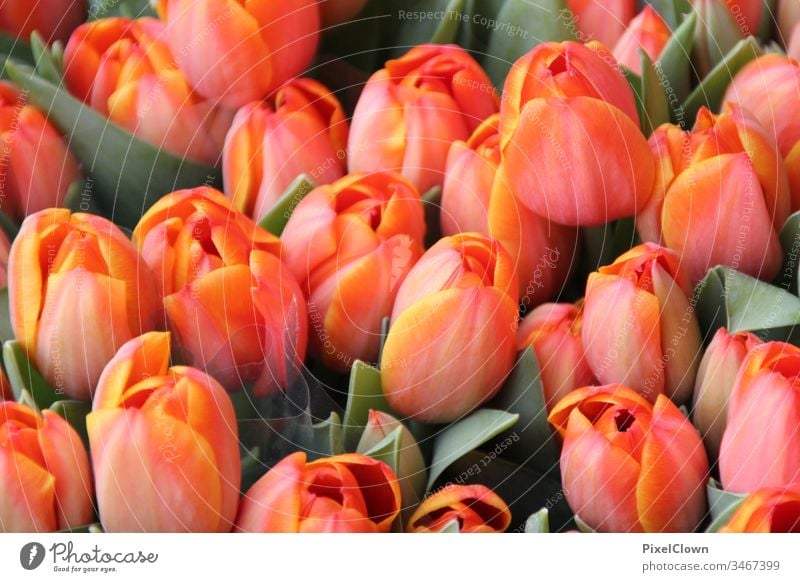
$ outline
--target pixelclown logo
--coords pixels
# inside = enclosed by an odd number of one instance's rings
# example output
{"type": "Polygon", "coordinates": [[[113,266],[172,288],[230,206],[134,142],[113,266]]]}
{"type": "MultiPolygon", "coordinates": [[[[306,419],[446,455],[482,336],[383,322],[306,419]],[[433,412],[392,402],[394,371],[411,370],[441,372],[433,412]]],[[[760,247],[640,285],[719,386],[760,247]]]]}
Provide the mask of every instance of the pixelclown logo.
{"type": "Polygon", "coordinates": [[[23,568],[27,570],[33,570],[39,567],[42,563],[45,557],[46,553],[44,546],[37,542],[30,542],[23,546],[20,552],[20,562],[23,568]]]}

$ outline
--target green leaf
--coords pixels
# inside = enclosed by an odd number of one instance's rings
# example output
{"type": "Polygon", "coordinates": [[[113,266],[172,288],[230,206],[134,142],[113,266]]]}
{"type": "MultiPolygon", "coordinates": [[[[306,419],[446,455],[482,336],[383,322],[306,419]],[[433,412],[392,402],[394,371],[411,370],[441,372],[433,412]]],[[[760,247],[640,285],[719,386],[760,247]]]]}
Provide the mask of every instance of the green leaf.
{"type": "Polygon", "coordinates": [[[442,236],[441,227],[441,211],[442,187],[436,186],[428,191],[421,197],[424,207],[426,227],[425,245],[428,249],[435,244],[442,236]]]}
{"type": "Polygon", "coordinates": [[[376,368],[357,359],[351,370],[348,388],[348,394],[343,419],[343,433],[345,449],[351,451],[356,449],[361,434],[368,421],[369,410],[378,410],[392,414],[391,410],[383,395],[380,373],[376,368]]]}
{"type": "Polygon", "coordinates": [[[731,517],[747,496],[746,494],[741,494],[729,492],[722,489],[720,485],[715,479],[710,478],[706,486],[708,499],[710,515],[712,520],[706,531],[710,533],[716,532],[729,521],[731,517]]]}
{"type": "Polygon", "coordinates": [[[701,107],[705,106],[715,112],[720,109],[724,95],[733,77],[747,64],[764,53],[754,37],[749,37],[738,42],[719,64],[714,67],[705,78],[694,90],[686,100],[683,106],[686,116],[693,120],[701,107]]]}
{"type": "Polygon", "coordinates": [[[0,209],[0,227],[6,235],[8,237],[9,241],[13,241],[17,234],[19,230],[18,224],[10,217],[4,212],[0,209]]]}
{"type": "MultiPolygon", "coordinates": [[[[31,36],[30,42],[35,64],[35,71],[38,76],[58,86],[62,83],[63,72],[60,67],[57,61],[53,56],[46,42],[38,32],[34,31],[31,36]]],[[[60,51],[63,52],[61,47],[60,51]]]]}
{"type": "Polygon", "coordinates": [[[29,43],[16,37],[4,33],[0,33],[0,59],[5,60],[5,57],[9,57],[18,61],[32,65],[34,64],[33,54],[29,43]]]}
{"type": "Polygon", "coordinates": [[[304,197],[312,191],[316,186],[310,177],[305,174],[301,174],[291,183],[276,202],[265,215],[260,219],[259,226],[277,236],[280,236],[285,228],[293,211],[304,197]]]}
{"type": "Polygon", "coordinates": [[[782,268],[774,284],[796,295],[798,294],[798,282],[800,275],[800,212],[797,212],[788,218],[780,233],[780,239],[784,254],[784,260],[782,268]]]}
{"type": "Polygon", "coordinates": [[[156,15],[150,4],[150,0],[88,0],[89,6],[89,19],[93,20],[115,16],[121,16],[129,18],[138,18],[146,16],[150,16],[155,17],[156,15]]]}
{"type": "Polygon", "coordinates": [[[313,450],[309,452],[309,456],[320,457],[325,457],[338,455],[345,452],[340,416],[333,410],[328,419],[324,421],[312,425],[313,450]]]}
{"type": "Polygon", "coordinates": [[[499,410],[485,409],[480,409],[467,417],[449,426],[441,431],[435,439],[433,449],[433,457],[426,490],[430,490],[438,478],[448,466],[474,449],[515,425],[519,419],[519,415],[499,410]]]}
{"type": "Polygon", "coordinates": [[[381,441],[367,451],[359,451],[360,453],[385,463],[392,469],[395,474],[399,476],[400,470],[400,453],[402,444],[403,432],[403,426],[398,426],[381,441]]]}
{"type": "Polygon", "coordinates": [[[406,52],[409,48],[425,43],[448,44],[455,41],[462,23],[462,14],[465,4],[465,0],[418,0],[410,4],[407,12],[418,14],[435,14],[441,18],[408,18],[399,20],[398,31],[394,41],[393,55],[400,55],[406,52]]]}
{"type": "Polygon", "coordinates": [[[689,94],[691,79],[691,54],[694,42],[694,33],[697,22],[697,13],[692,13],[683,20],[667,43],[654,67],[660,82],[663,84],[668,103],[670,104],[673,122],[683,127],[690,126],[693,122],[693,117],[687,116],[681,104],[689,94]]]}
{"type": "Polygon", "coordinates": [[[10,315],[9,296],[7,287],[0,289],[0,342],[5,342],[9,340],[13,340],[15,336],[12,328],[10,315]]]}
{"type": "Polygon", "coordinates": [[[21,89],[26,90],[32,103],[48,113],[49,120],[65,134],[70,147],[94,181],[96,198],[105,215],[121,226],[133,229],[143,213],[160,197],[175,190],[203,185],[221,185],[221,177],[218,170],[190,160],[185,160],[138,139],[56,86],[35,75],[30,67],[8,64],[7,68],[11,78],[21,89]]]}
{"type": "Polygon", "coordinates": [[[595,530],[585,522],[576,514],[575,514],[573,518],[578,530],[583,533],[596,533],[596,530],[595,530]]]}
{"type": "Polygon", "coordinates": [[[71,184],[68,190],[64,200],[63,206],[74,213],[78,213],[101,214],[101,210],[98,205],[94,197],[93,190],[93,182],[89,180],[80,179],[71,184]]]}
{"type": "Polygon", "coordinates": [[[14,340],[3,343],[3,359],[8,379],[16,399],[20,401],[23,391],[27,391],[35,407],[41,410],[49,408],[57,401],[67,399],[62,391],[54,389],[40,374],[27,358],[19,343],[14,340]]]}
{"type": "Polygon", "coordinates": [[[691,12],[692,6],[690,0],[647,0],[647,3],[651,5],[662,17],[673,32],[679,25],[685,15],[691,12]]]}
{"type": "Polygon", "coordinates": [[[665,88],[660,79],[658,71],[653,62],[641,48],[639,51],[642,64],[642,99],[644,114],[641,121],[642,130],[647,138],[657,127],[670,121],[670,108],[665,88]]]}
{"type": "Polygon", "coordinates": [[[86,423],[86,417],[91,411],[91,404],[85,402],[74,400],[60,400],[53,403],[49,408],[51,411],[55,412],[70,424],[76,431],[81,438],[88,451],[89,447],[89,441],[86,423]]]}
{"type": "Polygon", "coordinates": [[[543,508],[530,516],[525,522],[524,533],[550,533],[549,520],[549,511],[547,508],[543,508]]]}

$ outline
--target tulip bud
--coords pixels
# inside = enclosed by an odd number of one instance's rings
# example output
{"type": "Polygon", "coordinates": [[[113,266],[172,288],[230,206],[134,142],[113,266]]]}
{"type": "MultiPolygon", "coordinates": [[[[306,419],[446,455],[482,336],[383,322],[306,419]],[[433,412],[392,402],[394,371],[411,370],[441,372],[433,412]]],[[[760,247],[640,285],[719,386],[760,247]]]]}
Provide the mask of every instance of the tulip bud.
{"type": "Polygon", "coordinates": [[[169,367],[170,349],[169,333],[152,332],[127,342],[109,363],[99,381],[91,412],[86,418],[97,490],[98,510],[103,529],[108,532],[227,532],[231,529],[238,505],[241,468],[236,420],[232,403],[222,387],[214,379],[195,369],[181,366],[169,367]]]}
{"type": "Polygon", "coordinates": [[[330,0],[323,2],[319,5],[321,14],[322,28],[326,29],[348,21],[358,14],[366,4],[366,0],[330,0]]]}
{"type": "Polygon", "coordinates": [[[245,3],[234,0],[155,0],[158,15],[167,23],[166,39],[179,65],[192,87],[203,97],[230,107],[240,107],[263,98],[292,78],[298,76],[310,63],[318,46],[320,18],[317,0],[250,0],[245,3]]]}
{"type": "Polygon", "coordinates": [[[400,510],[400,488],[393,472],[385,463],[359,454],[346,454],[307,462],[305,453],[297,452],[283,459],[252,486],[242,499],[236,524],[237,531],[246,532],[303,533],[317,532],[388,533],[400,510]]]}
{"type": "Polygon", "coordinates": [[[62,205],[70,186],[81,177],[78,163],[72,155],[62,137],[39,110],[27,104],[25,97],[11,83],[0,81],[0,143],[3,147],[3,174],[0,180],[0,210],[20,220],[27,215],[52,207],[62,205]]]}
{"type": "Polygon", "coordinates": [[[625,383],[652,402],[662,393],[680,404],[689,400],[695,379],[701,342],[699,326],[693,308],[688,299],[691,289],[679,268],[677,255],[670,250],[651,243],[645,243],[623,254],[611,265],[602,267],[588,277],[583,320],[583,343],[587,361],[595,376],[602,383],[625,383]]]}
{"type": "Polygon", "coordinates": [[[89,400],[105,365],[110,361],[118,347],[133,337],[155,328],[158,320],[158,301],[151,274],[131,243],[118,227],[102,217],[80,213],[72,214],[66,209],[50,209],[33,214],[26,219],[12,246],[9,261],[9,299],[11,322],[14,334],[27,356],[55,390],[75,399],[89,400]]]}
{"type": "Polygon", "coordinates": [[[574,15],[576,28],[579,33],[578,39],[583,42],[591,40],[597,40],[608,46],[612,46],[622,36],[626,26],[634,18],[637,8],[635,0],[567,0],[566,4],[574,15]]]}
{"type": "Polygon", "coordinates": [[[583,45],[573,42],[540,44],[514,64],[506,80],[501,109],[500,127],[503,164],[510,188],[518,199],[537,214],[559,224],[576,225],[602,224],[634,214],[642,208],[650,196],[654,175],[653,156],[639,128],[639,120],[632,89],[608,50],[596,42],[583,45]],[[604,147],[596,147],[601,135],[604,147]]]}
{"type": "Polygon", "coordinates": [[[64,52],[65,83],[70,92],[100,113],[138,137],[175,154],[211,165],[215,164],[221,152],[226,133],[231,123],[233,112],[216,106],[213,102],[199,98],[177,67],[169,48],[163,40],[167,35],[164,24],[156,19],[144,18],[135,21],[123,18],[104,18],[83,24],[72,34],[64,52]]]}
{"type": "Polygon", "coordinates": [[[800,395],[796,387],[800,374],[800,348],[781,342],[769,342],[752,349],[743,362],[728,404],[727,424],[721,443],[719,464],[721,481],[725,490],[740,493],[754,492],[764,487],[784,487],[800,481],[800,395]]]}
{"type": "Polygon", "coordinates": [[[638,75],[642,75],[642,62],[639,50],[644,51],[653,62],[657,61],[662,51],[673,34],[669,27],[659,13],[648,4],[644,9],[631,21],[626,30],[614,46],[613,56],[619,63],[638,75]]]}
{"type": "Polygon", "coordinates": [[[571,393],[554,408],[548,419],[564,439],[561,455],[561,474],[568,503],[574,512],[593,529],[603,532],[693,532],[706,513],[706,485],[709,469],[706,455],[698,432],[667,397],[659,395],[654,405],[629,388],[619,385],[585,387],[571,393]]]}
{"type": "Polygon", "coordinates": [[[763,342],[751,333],[745,332],[731,334],[724,328],[720,328],[716,333],[701,360],[695,385],[692,420],[702,436],[710,459],[715,460],[719,457],[720,445],[726,424],[729,399],[742,363],[749,352],[763,342]]]}
{"type": "Polygon", "coordinates": [[[280,241],[233,208],[229,200],[213,188],[201,187],[196,189],[178,191],[161,198],[142,218],[134,231],[134,238],[147,264],[155,275],[158,290],[163,300],[168,323],[185,358],[196,367],[204,370],[229,390],[237,390],[245,383],[251,383],[255,396],[269,395],[291,383],[297,376],[305,356],[307,337],[307,318],[304,298],[293,276],[279,260],[280,241]]]}
{"type": "Polygon", "coordinates": [[[72,427],[56,413],[47,410],[41,415],[24,404],[8,401],[0,403],[0,487],[4,501],[0,505],[0,532],[51,532],[86,525],[92,521],[94,510],[92,505],[93,489],[88,457],[81,439],[72,427]]]}
{"type": "Polygon", "coordinates": [[[38,32],[48,44],[57,41],[66,42],[71,32],[87,19],[86,0],[37,0],[33,2],[20,0],[6,0],[0,4],[0,31],[27,41],[34,31],[38,32]]]}
{"type": "Polygon", "coordinates": [[[417,263],[402,283],[393,307],[391,325],[382,354],[381,371],[383,392],[393,410],[404,416],[423,422],[441,423],[454,421],[490,399],[499,389],[513,365],[516,352],[515,337],[517,325],[518,285],[511,259],[499,243],[482,235],[467,233],[441,239],[417,263]]]}
{"type": "Polygon", "coordinates": [[[749,34],[757,34],[758,30],[743,32],[743,28],[738,25],[727,5],[725,0],[693,0],[694,9],[698,16],[692,48],[692,62],[696,67],[701,78],[705,77],[714,67],[720,63],[723,59],[737,43],[749,34]]]}
{"type": "Polygon", "coordinates": [[[401,58],[387,61],[384,68],[372,75],[363,90],[353,116],[348,144],[349,168],[351,172],[373,172],[388,169],[399,171],[422,192],[442,184],[450,145],[455,140],[466,140],[482,121],[498,110],[498,99],[493,85],[480,65],[465,51],[458,46],[425,44],[415,47],[401,58]]]}
{"type": "Polygon", "coordinates": [[[423,206],[416,189],[408,180],[393,172],[381,172],[367,175],[351,174],[330,185],[316,188],[296,206],[282,235],[285,263],[296,278],[308,298],[308,310],[311,321],[311,352],[327,366],[342,371],[348,371],[355,359],[374,363],[378,358],[382,320],[390,315],[396,294],[407,274],[422,254],[425,227],[423,206]]]}
{"type": "Polygon", "coordinates": [[[239,210],[258,220],[271,208],[296,177],[303,173],[309,174],[316,183],[328,184],[343,176],[346,170],[345,155],[348,127],[341,104],[323,85],[311,79],[293,79],[279,89],[271,103],[259,102],[250,103],[238,111],[225,141],[223,168],[226,194],[239,210]]]}
{"type": "Polygon", "coordinates": [[[771,488],[761,489],[748,496],[736,510],[727,523],[719,531],[723,533],[800,533],[800,484],[795,484],[786,488],[771,488]]]}
{"type": "Polygon", "coordinates": [[[408,522],[407,531],[411,533],[433,533],[441,531],[443,527],[455,520],[459,526],[459,533],[502,533],[509,527],[512,518],[511,511],[503,500],[493,491],[482,485],[461,485],[449,484],[426,498],[416,510],[408,522]]]}
{"type": "Polygon", "coordinates": [[[586,360],[582,337],[583,313],[583,299],[574,304],[552,303],[540,305],[521,321],[517,336],[517,346],[520,352],[529,346],[533,348],[539,365],[540,378],[548,410],[569,393],[576,389],[595,384],[595,377],[586,360]]]}

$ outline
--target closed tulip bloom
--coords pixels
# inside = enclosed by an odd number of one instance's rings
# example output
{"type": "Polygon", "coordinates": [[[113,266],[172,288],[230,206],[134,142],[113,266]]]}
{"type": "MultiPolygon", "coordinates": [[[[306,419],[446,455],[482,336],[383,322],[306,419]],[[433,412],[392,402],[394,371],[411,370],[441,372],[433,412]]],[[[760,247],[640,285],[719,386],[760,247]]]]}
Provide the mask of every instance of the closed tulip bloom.
{"type": "Polygon", "coordinates": [[[760,339],[748,332],[730,333],[724,328],[720,328],[717,332],[706,350],[700,363],[694,390],[692,420],[702,436],[710,458],[713,462],[719,457],[720,445],[726,424],[729,399],[742,363],[753,348],[762,343],[760,339]]]}
{"type": "Polygon", "coordinates": [[[800,483],[784,488],[769,488],[761,489],[748,496],[732,515],[730,519],[719,531],[723,533],[800,533],[800,483]]]}
{"type": "Polygon", "coordinates": [[[586,360],[582,336],[583,314],[583,299],[575,304],[561,303],[549,303],[538,306],[522,320],[517,335],[517,348],[521,351],[530,346],[534,351],[539,365],[541,382],[548,410],[553,408],[562,398],[575,389],[595,384],[594,375],[586,360]]]}
{"type": "Polygon", "coordinates": [[[196,367],[204,370],[231,391],[238,390],[245,383],[252,383],[252,391],[258,396],[271,394],[291,383],[297,376],[305,356],[307,337],[307,318],[304,298],[293,276],[280,261],[280,241],[235,209],[226,197],[212,188],[200,188],[178,191],[161,198],[141,219],[134,232],[134,238],[145,260],[155,275],[158,290],[163,300],[168,326],[185,358],[196,367]]]}
{"type": "Polygon", "coordinates": [[[57,390],[74,399],[89,400],[102,371],[120,346],[133,337],[154,329],[158,322],[159,306],[152,275],[132,244],[119,228],[104,218],[82,213],[71,214],[68,209],[50,209],[28,216],[12,246],[9,261],[9,298],[11,321],[14,334],[27,356],[50,384],[57,390]]]}
{"type": "Polygon", "coordinates": [[[65,84],[70,92],[100,113],[138,137],[177,155],[213,165],[220,156],[225,136],[233,117],[233,111],[218,107],[214,102],[198,97],[179,69],[165,40],[167,34],[164,24],[156,19],[103,18],[83,24],[72,34],[64,52],[65,84]]]}
{"type": "Polygon", "coordinates": [[[395,297],[406,275],[422,254],[425,227],[423,206],[416,188],[401,175],[392,171],[363,175],[351,174],[327,186],[321,186],[310,193],[295,208],[282,235],[285,263],[296,278],[308,299],[308,311],[311,322],[311,352],[330,368],[347,371],[355,359],[374,363],[378,357],[382,320],[391,314],[395,297]]]}
{"type": "Polygon", "coordinates": [[[290,81],[281,87],[270,102],[261,101],[250,103],[238,111],[226,139],[223,157],[223,171],[226,194],[239,210],[258,220],[270,209],[297,176],[306,173],[317,183],[327,184],[343,176],[346,170],[345,154],[348,130],[348,125],[341,104],[323,85],[311,79],[302,78],[290,81]]]}
{"type": "Polygon", "coordinates": [[[540,44],[514,64],[505,82],[500,122],[501,143],[505,172],[511,189],[519,200],[537,214],[559,224],[576,225],[604,224],[615,219],[635,214],[646,204],[651,192],[655,170],[653,156],[639,128],[639,119],[632,90],[607,48],[595,42],[584,45],[573,42],[540,44]],[[601,135],[604,147],[597,147],[601,135]]]}
{"type": "Polygon", "coordinates": [[[401,508],[400,489],[394,474],[386,463],[358,454],[346,454],[307,462],[305,452],[296,452],[279,462],[250,488],[242,499],[235,529],[244,532],[298,533],[388,533],[401,508]]]}
{"type": "Polygon", "coordinates": [[[620,385],[585,387],[571,393],[558,404],[549,416],[549,421],[564,439],[561,457],[561,472],[568,503],[574,512],[593,529],[603,532],[693,532],[706,514],[706,484],[710,467],[698,432],[670,400],[661,394],[653,405],[631,389],[620,385]]]}
{"type": "Polygon", "coordinates": [[[383,392],[391,407],[400,414],[422,422],[441,423],[454,421],[490,399],[499,389],[513,365],[516,353],[517,308],[518,304],[517,281],[511,258],[497,241],[476,233],[466,233],[442,239],[426,252],[402,283],[394,305],[389,333],[383,350],[381,363],[383,392]]]}
{"type": "Polygon", "coordinates": [[[630,22],[625,32],[614,46],[613,55],[617,62],[638,75],[642,75],[642,62],[639,50],[644,51],[653,62],[658,60],[664,48],[672,35],[671,30],[659,13],[648,4],[644,9],[630,22]]]}
{"type": "Polygon", "coordinates": [[[408,533],[436,533],[454,520],[459,526],[459,533],[502,533],[509,527],[512,518],[510,509],[498,495],[484,485],[458,485],[450,484],[427,497],[419,506],[409,520],[407,528],[408,533]]]}
{"type": "Polygon", "coordinates": [[[3,178],[0,182],[0,210],[20,220],[27,215],[52,207],[62,205],[71,184],[81,178],[78,162],[70,152],[63,138],[40,111],[27,103],[24,95],[8,82],[0,81],[0,143],[4,149],[3,178]]]}
{"type": "Polygon", "coordinates": [[[104,530],[110,532],[228,532],[232,527],[238,507],[241,467],[236,419],[232,403],[223,388],[211,377],[195,369],[181,366],[169,367],[170,339],[168,333],[152,332],[131,340],[122,347],[104,371],[98,385],[91,412],[86,419],[97,491],[98,511],[104,530]]]}
{"type": "Polygon", "coordinates": [[[0,4],[0,31],[27,41],[34,31],[38,32],[46,42],[51,43],[57,41],[66,42],[71,32],[87,18],[86,0],[19,0],[6,0],[0,4]]]}
{"type": "Polygon", "coordinates": [[[800,348],[781,342],[769,342],[752,349],[742,364],[728,404],[727,425],[722,439],[719,462],[721,482],[725,490],[740,493],[749,493],[765,487],[784,487],[800,481],[800,392],[796,389],[800,374],[800,348]]]}
{"type": "Polygon", "coordinates": [[[567,0],[566,4],[575,16],[573,22],[580,34],[578,38],[582,41],[597,40],[609,46],[613,45],[623,34],[627,25],[635,15],[637,7],[635,0],[567,0]]]}
{"type": "Polygon", "coordinates": [[[498,99],[492,83],[480,65],[465,51],[458,46],[425,44],[414,48],[400,58],[386,62],[385,67],[372,75],[363,90],[353,116],[348,144],[349,168],[351,172],[372,172],[387,169],[399,171],[422,192],[442,184],[450,145],[455,140],[466,141],[481,122],[498,110],[498,99]]]}
{"type": "Polygon", "coordinates": [[[602,384],[625,383],[652,402],[662,393],[678,403],[688,402],[694,385],[701,342],[699,324],[688,298],[692,290],[679,267],[679,257],[672,251],[651,243],[644,243],[625,253],[613,263],[589,275],[586,290],[583,321],[583,344],[589,366],[602,384]]]}
{"type": "Polygon", "coordinates": [[[292,78],[299,75],[310,64],[318,45],[320,18],[317,0],[289,0],[281,2],[270,0],[251,0],[245,3],[235,0],[157,0],[154,4],[159,15],[167,24],[166,39],[182,71],[199,95],[230,107],[241,107],[252,101],[260,100],[292,78]]]}
{"type": "Polygon", "coordinates": [[[74,429],[62,418],[54,412],[47,410],[40,414],[22,403],[0,401],[0,487],[3,491],[0,506],[0,532],[51,532],[86,525],[92,521],[94,513],[92,502],[93,488],[88,458],[82,441],[74,429]]]}

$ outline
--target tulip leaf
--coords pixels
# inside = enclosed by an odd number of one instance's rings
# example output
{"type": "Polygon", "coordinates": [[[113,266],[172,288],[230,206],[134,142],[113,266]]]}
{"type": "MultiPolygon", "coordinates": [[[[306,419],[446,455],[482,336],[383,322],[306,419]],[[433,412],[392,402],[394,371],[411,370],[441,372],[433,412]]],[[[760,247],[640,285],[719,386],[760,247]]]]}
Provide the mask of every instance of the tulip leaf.
{"type": "Polygon", "coordinates": [[[260,219],[259,224],[263,229],[279,237],[285,228],[294,210],[303,198],[317,186],[307,174],[301,174],[293,181],[266,214],[260,219]]]}
{"type": "Polygon", "coordinates": [[[471,451],[492,439],[501,433],[508,430],[516,424],[521,416],[504,411],[485,408],[477,411],[444,429],[436,436],[433,447],[433,457],[426,490],[430,490],[438,478],[448,466],[471,451]]]}
{"type": "Polygon", "coordinates": [[[8,288],[2,288],[0,291],[0,342],[4,342],[14,339],[14,332],[11,324],[9,298],[8,288]]]}
{"type": "Polygon", "coordinates": [[[62,391],[56,390],[47,382],[28,359],[19,343],[14,339],[3,344],[3,359],[8,379],[16,399],[20,401],[23,391],[27,391],[35,407],[40,410],[50,408],[55,402],[66,398],[62,391]]]}
{"type": "Polygon", "coordinates": [[[642,130],[647,138],[659,126],[670,121],[670,108],[664,85],[659,78],[659,74],[653,62],[641,48],[639,51],[642,64],[642,81],[641,95],[643,114],[641,121],[642,130]]]}
{"type": "MultiPolygon", "coordinates": [[[[34,31],[31,36],[30,42],[35,64],[35,71],[38,76],[58,86],[62,83],[63,77],[62,63],[59,63],[51,51],[46,42],[38,32],[34,31]]],[[[54,45],[57,54],[63,55],[63,47],[58,40],[54,45]]]]}
{"type": "Polygon", "coordinates": [[[456,534],[460,533],[460,525],[458,520],[454,519],[443,526],[436,533],[456,534]]]}
{"type": "Polygon", "coordinates": [[[392,54],[399,57],[410,48],[425,43],[446,44],[453,43],[456,39],[463,19],[462,15],[465,4],[465,0],[417,0],[409,5],[407,10],[398,10],[397,34],[393,40],[392,54]],[[415,15],[435,15],[435,18],[421,17],[400,17],[400,13],[415,15]]]}
{"type": "Polygon", "coordinates": [[[89,449],[89,441],[86,423],[86,417],[91,411],[91,403],[74,400],[60,400],[53,403],[49,408],[51,411],[55,412],[70,424],[75,430],[80,437],[87,449],[89,449]]]}
{"type": "Polygon", "coordinates": [[[0,59],[5,60],[5,57],[9,57],[18,61],[32,65],[34,64],[33,54],[29,43],[9,34],[0,33],[0,59]]]}
{"type": "Polygon", "coordinates": [[[720,485],[715,479],[711,478],[708,482],[706,487],[710,514],[712,520],[706,531],[710,533],[716,532],[729,521],[731,517],[747,496],[746,494],[733,493],[723,490],[720,485]]]}
{"type": "Polygon", "coordinates": [[[596,533],[596,530],[595,530],[585,522],[576,514],[575,514],[573,518],[575,522],[577,528],[580,532],[585,533],[596,533]]]}
{"type": "Polygon", "coordinates": [[[13,241],[17,234],[19,230],[18,224],[9,216],[4,212],[0,209],[0,228],[6,235],[9,241],[13,241]]]}
{"type": "Polygon", "coordinates": [[[93,183],[84,179],[80,179],[71,184],[68,190],[64,200],[63,206],[74,213],[78,213],[101,214],[101,210],[96,202],[92,191],[93,183]]]}
{"type": "Polygon", "coordinates": [[[694,42],[694,34],[697,22],[697,14],[693,12],[682,21],[663,49],[655,65],[655,69],[660,83],[662,83],[667,96],[667,100],[671,107],[672,118],[673,122],[684,127],[692,124],[693,118],[688,119],[680,103],[689,95],[691,78],[691,55],[694,42]]]}
{"type": "Polygon", "coordinates": [[[798,280],[800,276],[800,212],[796,212],[790,216],[781,230],[780,237],[781,244],[784,252],[784,262],[780,273],[774,284],[794,294],[798,294],[798,280]]]}
{"type": "Polygon", "coordinates": [[[398,426],[379,442],[368,450],[364,451],[358,450],[359,453],[381,461],[387,464],[399,478],[403,478],[400,474],[400,453],[402,445],[403,430],[403,426],[398,426]]]}
{"type": "Polygon", "coordinates": [[[183,159],[135,137],[50,82],[37,76],[30,67],[7,63],[9,77],[22,89],[27,91],[31,103],[48,112],[49,120],[66,135],[71,150],[81,162],[95,184],[96,200],[106,216],[123,227],[133,228],[143,213],[159,198],[175,190],[203,185],[221,185],[221,177],[218,170],[190,160],[183,159]]]}
{"type": "Polygon", "coordinates": [[[327,457],[341,454],[345,452],[340,416],[334,411],[332,411],[329,418],[319,423],[313,424],[311,428],[312,432],[313,448],[309,453],[309,457],[327,457]]]}
{"type": "Polygon", "coordinates": [[[345,450],[352,451],[357,448],[359,438],[368,421],[369,410],[376,410],[393,414],[384,397],[381,382],[380,371],[374,367],[357,359],[351,370],[349,381],[347,400],[342,423],[345,450]]]}
{"type": "Polygon", "coordinates": [[[90,20],[118,16],[130,18],[138,18],[148,16],[157,16],[151,5],[149,0],[119,0],[115,1],[103,0],[88,0],[90,20]]]}
{"type": "Polygon", "coordinates": [[[524,533],[550,533],[549,518],[549,511],[547,508],[543,508],[530,516],[525,522],[524,533]]]}
{"type": "Polygon", "coordinates": [[[647,3],[651,5],[662,17],[671,30],[675,30],[680,24],[684,16],[692,11],[692,6],[690,0],[647,0],[647,3]]]}
{"type": "Polygon", "coordinates": [[[720,109],[724,95],[733,77],[747,64],[763,54],[758,42],[755,38],[751,36],[738,42],[731,50],[708,74],[689,96],[684,103],[683,108],[687,117],[693,121],[701,107],[705,106],[715,112],[720,109]]]}

